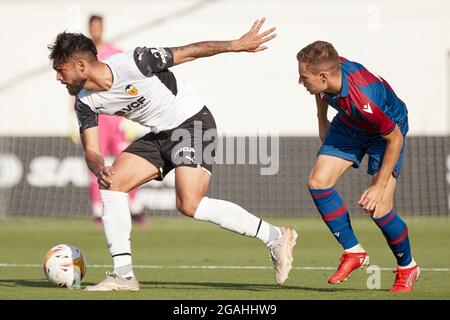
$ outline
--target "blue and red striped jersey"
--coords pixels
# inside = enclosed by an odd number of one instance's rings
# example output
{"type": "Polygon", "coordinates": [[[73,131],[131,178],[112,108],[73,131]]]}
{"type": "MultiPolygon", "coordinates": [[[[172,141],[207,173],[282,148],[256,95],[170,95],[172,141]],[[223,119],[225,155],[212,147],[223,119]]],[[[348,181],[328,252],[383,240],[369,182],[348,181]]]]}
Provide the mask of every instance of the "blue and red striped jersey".
{"type": "Polygon", "coordinates": [[[408,112],[405,104],[395,93],[389,84],[382,78],[374,75],[363,66],[357,62],[353,62],[341,57],[340,62],[342,74],[342,86],[339,94],[335,96],[329,93],[321,92],[321,97],[326,103],[334,108],[338,111],[337,117],[345,124],[353,128],[367,133],[371,135],[388,135],[397,124],[404,135],[408,130],[408,112]]]}

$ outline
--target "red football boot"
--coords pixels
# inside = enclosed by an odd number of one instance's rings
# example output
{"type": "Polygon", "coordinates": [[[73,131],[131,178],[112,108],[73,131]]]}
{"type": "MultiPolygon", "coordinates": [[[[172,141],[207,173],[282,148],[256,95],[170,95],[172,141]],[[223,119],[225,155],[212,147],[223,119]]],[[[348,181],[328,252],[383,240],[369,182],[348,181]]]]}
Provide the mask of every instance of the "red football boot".
{"type": "Polygon", "coordinates": [[[331,284],[340,283],[346,281],[350,278],[350,275],[354,270],[362,268],[369,265],[369,258],[368,254],[364,252],[358,253],[352,253],[344,252],[340,260],[340,263],[338,267],[336,272],[329,278],[328,283],[331,284]]]}
{"type": "Polygon", "coordinates": [[[390,292],[412,292],[415,283],[418,279],[420,275],[420,269],[418,265],[414,267],[406,269],[402,269],[398,268],[393,271],[396,275],[392,288],[391,287],[390,292]]]}

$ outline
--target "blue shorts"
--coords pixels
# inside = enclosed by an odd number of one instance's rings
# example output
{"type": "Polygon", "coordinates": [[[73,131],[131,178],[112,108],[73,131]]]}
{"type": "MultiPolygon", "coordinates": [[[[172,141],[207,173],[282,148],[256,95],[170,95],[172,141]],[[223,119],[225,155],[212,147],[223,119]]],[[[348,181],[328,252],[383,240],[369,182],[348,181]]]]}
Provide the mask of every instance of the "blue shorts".
{"type": "MultiPolygon", "coordinates": [[[[358,168],[363,158],[366,154],[369,156],[367,173],[372,176],[380,170],[386,148],[386,141],[380,136],[373,136],[352,128],[344,124],[336,117],[332,122],[324,141],[317,155],[327,155],[336,157],[353,162],[353,167],[358,168]]],[[[402,165],[402,159],[405,148],[405,138],[403,144],[398,161],[392,173],[396,179],[400,173],[402,165]]]]}

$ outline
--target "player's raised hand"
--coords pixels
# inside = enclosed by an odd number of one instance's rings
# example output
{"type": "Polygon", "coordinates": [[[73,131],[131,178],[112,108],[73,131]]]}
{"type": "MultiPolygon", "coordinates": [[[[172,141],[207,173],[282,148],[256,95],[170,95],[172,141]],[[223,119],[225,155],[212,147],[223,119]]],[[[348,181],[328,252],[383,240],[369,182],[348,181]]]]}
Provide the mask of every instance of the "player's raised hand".
{"type": "Polygon", "coordinates": [[[260,33],[261,28],[265,21],[265,18],[261,18],[263,19],[256,20],[250,30],[237,40],[235,40],[236,50],[237,51],[256,52],[261,51],[267,49],[267,46],[263,46],[261,45],[271,40],[276,37],[276,33],[273,32],[277,29],[273,27],[265,31],[260,33]]]}

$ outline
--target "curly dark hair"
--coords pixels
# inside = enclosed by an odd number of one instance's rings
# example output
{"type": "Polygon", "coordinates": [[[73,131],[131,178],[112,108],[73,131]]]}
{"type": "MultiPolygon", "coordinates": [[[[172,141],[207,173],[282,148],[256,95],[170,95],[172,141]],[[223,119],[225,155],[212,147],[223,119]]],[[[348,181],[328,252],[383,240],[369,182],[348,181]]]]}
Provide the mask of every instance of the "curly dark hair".
{"type": "Polygon", "coordinates": [[[92,40],[81,33],[71,33],[63,32],[58,34],[56,39],[53,44],[48,45],[48,48],[51,52],[49,57],[53,62],[54,65],[65,63],[73,54],[80,53],[86,53],[92,56],[93,60],[97,60],[97,50],[95,45],[92,40]]]}

